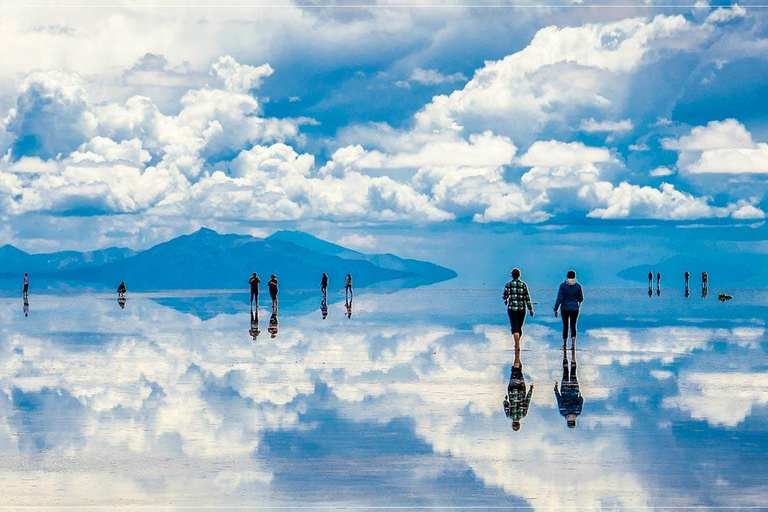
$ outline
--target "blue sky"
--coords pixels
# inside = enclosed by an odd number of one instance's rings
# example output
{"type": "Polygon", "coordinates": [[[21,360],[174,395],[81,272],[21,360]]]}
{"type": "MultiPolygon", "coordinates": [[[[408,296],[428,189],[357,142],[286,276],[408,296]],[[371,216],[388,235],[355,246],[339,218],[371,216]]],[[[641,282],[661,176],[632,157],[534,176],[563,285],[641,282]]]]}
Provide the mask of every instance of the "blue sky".
{"type": "Polygon", "coordinates": [[[496,233],[525,229],[582,233],[586,243],[608,237],[623,247],[633,245],[625,230],[637,224],[660,227],[659,257],[674,252],[681,225],[720,236],[740,230],[744,239],[737,251],[764,252],[768,129],[766,122],[766,12],[758,7],[706,5],[615,7],[579,5],[516,7],[500,3],[490,7],[434,6],[301,7],[293,4],[192,6],[186,5],[27,8],[9,5],[0,25],[4,50],[0,76],[0,240],[33,251],[114,246],[144,247],[200,227],[262,235],[287,227],[303,229],[362,249],[424,254],[434,233],[452,233],[440,241],[445,245],[478,232],[491,244],[496,233]]]}

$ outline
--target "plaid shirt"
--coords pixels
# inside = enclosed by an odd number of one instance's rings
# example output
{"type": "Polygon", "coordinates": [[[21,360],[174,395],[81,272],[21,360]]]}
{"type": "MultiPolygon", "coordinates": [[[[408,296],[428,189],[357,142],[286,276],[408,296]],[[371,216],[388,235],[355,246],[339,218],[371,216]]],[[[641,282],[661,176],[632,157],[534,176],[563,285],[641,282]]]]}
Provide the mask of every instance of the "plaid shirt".
{"type": "Polygon", "coordinates": [[[521,311],[527,309],[532,312],[533,310],[527,284],[518,278],[508,282],[505,286],[503,295],[503,299],[507,305],[508,309],[514,311],[521,311]]]}
{"type": "Polygon", "coordinates": [[[508,391],[508,395],[504,399],[503,404],[505,415],[512,420],[518,421],[526,416],[531,402],[532,394],[532,388],[530,388],[526,394],[524,386],[523,389],[519,389],[515,388],[508,391]]]}

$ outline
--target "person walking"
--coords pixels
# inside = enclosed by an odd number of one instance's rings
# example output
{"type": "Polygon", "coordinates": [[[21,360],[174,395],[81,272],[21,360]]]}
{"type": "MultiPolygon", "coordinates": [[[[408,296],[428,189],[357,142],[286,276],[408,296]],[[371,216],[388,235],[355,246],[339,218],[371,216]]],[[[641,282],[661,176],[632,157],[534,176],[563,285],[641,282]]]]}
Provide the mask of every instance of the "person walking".
{"type": "Polygon", "coordinates": [[[24,298],[28,297],[29,283],[29,277],[28,273],[25,272],[23,278],[23,296],[24,298]]]}
{"type": "Polygon", "coordinates": [[[519,350],[522,333],[522,329],[525,319],[527,308],[532,318],[535,316],[531,301],[527,284],[520,280],[521,272],[518,268],[513,268],[511,272],[512,280],[506,284],[503,294],[503,299],[506,305],[511,329],[515,343],[515,349],[519,350]]]}
{"type": "Polygon", "coordinates": [[[563,327],[563,346],[566,346],[570,328],[571,348],[575,346],[577,331],[576,326],[580,310],[580,306],[584,299],[582,286],[577,282],[575,270],[569,270],[566,276],[566,280],[560,285],[554,308],[555,317],[558,316],[559,309],[563,327]]]}
{"type": "Polygon", "coordinates": [[[689,288],[690,274],[690,273],[687,269],[684,274],[685,286],[686,289],[689,288]]]}
{"type": "Polygon", "coordinates": [[[353,296],[352,283],[352,278],[351,274],[347,274],[346,278],[345,287],[345,298],[349,299],[353,296]]]}
{"type": "Polygon", "coordinates": [[[255,302],[258,308],[258,300],[260,279],[255,271],[249,279],[250,289],[250,301],[251,307],[255,302]]]}
{"type": "Polygon", "coordinates": [[[658,271],[656,276],[657,278],[657,290],[660,290],[661,288],[661,273],[659,272],[658,271]]]}
{"type": "Polygon", "coordinates": [[[273,310],[277,310],[278,298],[277,300],[278,294],[278,281],[275,275],[271,273],[271,277],[268,283],[269,290],[270,296],[272,300],[272,306],[273,310]]]}
{"type": "Polygon", "coordinates": [[[321,280],[321,291],[324,298],[323,300],[327,300],[327,293],[328,281],[329,279],[327,273],[323,272],[323,274],[321,280]]]}
{"type": "Polygon", "coordinates": [[[648,276],[649,288],[652,288],[653,282],[653,272],[649,270],[648,276]]]}

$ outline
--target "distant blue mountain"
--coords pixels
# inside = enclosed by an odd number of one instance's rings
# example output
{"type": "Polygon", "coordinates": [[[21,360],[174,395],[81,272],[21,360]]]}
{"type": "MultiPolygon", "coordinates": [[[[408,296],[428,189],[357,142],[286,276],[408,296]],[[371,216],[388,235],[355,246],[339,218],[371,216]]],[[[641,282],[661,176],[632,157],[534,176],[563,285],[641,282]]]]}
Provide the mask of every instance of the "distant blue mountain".
{"type": "Polygon", "coordinates": [[[261,289],[265,293],[270,274],[276,274],[281,287],[294,290],[319,288],[322,272],[329,273],[331,289],[343,287],[345,274],[352,273],[356,288],[388,283],[394,287],[417,285],[442,281],[457,276],[453,271],[430,263],[403,259],[390,255],[366,255],[299,232],[287,232],[290,236],[273,236],[263,239],[245,235],[219,234],[209,229],[202,229],[194,233],[178,237],[140,252],[116,248],[86,253],[73,252],[31,255],[10,246],[0,247],[0,284],[5,285],[8,280],[20,280],[21,273],[30,271],[33,289],[50,288],[75,288],[114,289],[121,280],[133,291],[189,289],[226,289],[247,288],[249,275],[256,270],[262,281],[261,289]]]}

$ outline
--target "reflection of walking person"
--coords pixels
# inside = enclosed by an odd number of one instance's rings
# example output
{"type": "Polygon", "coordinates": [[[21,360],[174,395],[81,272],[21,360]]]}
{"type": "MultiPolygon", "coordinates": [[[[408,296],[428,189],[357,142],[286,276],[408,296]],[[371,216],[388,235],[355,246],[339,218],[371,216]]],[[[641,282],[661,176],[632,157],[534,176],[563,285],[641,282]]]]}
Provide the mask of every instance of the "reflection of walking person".
{"type": "Polygon", "coordinates": [[[29,284],[29,278],[28,273],[24,273],[23,282],[23,297],[27,297],[28,296],[29,284]]]}
{"type": "Polygon", "coordinates": [[[529,291],[526,283],[520,280],[521,271],[515,267],[511,272],[512,280],[507,283],[503,293],[503,300],[507,305],[507,309],[511,330],[515,343],[515,349],[518,350],[527,308],[532,318],[535,314],[531,302],[529,291]]]}
{"type": "Polygon", "coordinates": [[[345,301],[346,312],[346,316],[351,319],[352,313],[352,299],[350,296],[349,300],[345,301]]]}
{"type": "Polygon", "coordinates": [[[328,314],[328,308],[326,299],[324,297],[321,302],[321,306],[320,306],[322,318],[324,320],[327,318],[328,314]]]}
{"type": "Polygon", "coordinates": [[[661,292],[661,276],[660,272],[657,272],[657,296],[660,296],[661,292]]]}
{"type": "Polygon", "coordinates": [[[275,275],[271,273],[271,277],[268,283],[269,290],[270,296],[272,300],[272,308],[276,310],[278,302],[277,296],[278,298],[278,281],[275,275]]]}
{"type": "Polygon", "coordinates": [[[276,338],[278,331],[278,319],[277,312],[278,311],[274,310],[270,317],[268,331],[270,334],[271,338],[276,338]]]}
{"type": "Polygon", "coordinates": [[[583,404],[583,398],[580,393],[579,386],[576,373],[577,369],[577,365],[575,357],[575,350],[571,348],[571,356],[570,373],[566,349],[564,345],[563,350],[563,373],[560,390],[558,390],[558,385],[555,381],[554,390],[560,414],[566,418],[567,423],[569,428],[575,428],[577,416],[582,412],[583,404]]]}
{"type": "Polygon", "coordinates": [[[352,284],[352,278],[351,274],[347,274],[346,278],[345,289],[345,297],[350,299],[353,295],[352,284]]]}
{"type": "Polygon", "coordinates": [[[259,328],[258,305],[255,310],[251,307],[250,314],[250,324],[249,333],[255,342],[261,332],[259,328]]]}
{"type": "Polygon", "coordinates": [[[571,347],[575,346],[577,331],[576,326],[581,304],[584,300],[582,286],[576,281],[576,272],[573,270],[568,270],[565,282],[561,283],[554,308],[555,317],[558,317],[558,309],[560,309],[563,327],[563,346],[565,347],[567,343],[569,328],[572,342],[571,347]]]}
{"type": "Polygon", "coordinates": [[[324,299],[324,301],[327,296],[328,276],[324,271],[321,280],[321,292],[323,295],[324,299]]]}
{"type": "Polygon", "coordinates": [[[530,389],[526,392],[526,385],[523,373],[522,364],[519,357],[520,351],[515,349],[515,360],[511,369],[511,373],[506,396],[503,402],[504,411],[506,416],[512,420],[511,426],[514,431],[518,431],[521,425],[520,420],[526,416],[531,402],[534,385],[530,384],[530,389]]]}
{"type": "Polygon", "coordinates": [[[252,306],[255,302],[258,308],[258,303],[259,287],[260,279],[255,271],[249,279],[250,289],[250,302],[252,306]]]}
{"type": "Polygon", "coordinates": [[[29,303],[28,298],[26,295],[23,299],[23,313],[25,317],[28,317],[29,315],[29,303]]]}

